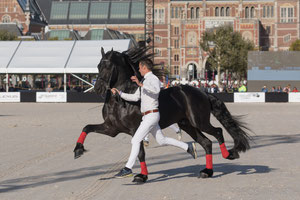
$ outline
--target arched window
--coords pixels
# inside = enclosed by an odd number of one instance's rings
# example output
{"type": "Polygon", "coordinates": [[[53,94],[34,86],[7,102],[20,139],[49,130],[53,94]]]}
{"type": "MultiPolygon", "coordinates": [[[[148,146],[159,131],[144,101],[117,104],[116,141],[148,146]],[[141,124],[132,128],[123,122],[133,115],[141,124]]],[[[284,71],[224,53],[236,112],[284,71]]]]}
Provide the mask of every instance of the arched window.
{"type": "Polygon", "coordinates": [[[249,18],[249,8],[247,6],[245,9],[245,18],[249,18]]]}
{"type": "Polygon", "coordinates": [[[251,7],[250,14],[250,18],[254,18],[255,16],[255,8],[253,7],[251,7]]]}
{"type": "Polygon", "coordinates": [[[4,15],[2,18],[2,22],[5,23],[10,23],[11,21],[11,17],[8,15],[4,15]]]}
{"type": "Polygon", "coordinates": [[[189,18],[193,19],[194,17],[194,9],[195,8],[191,7],[191,17],[189,18]]]}
{"type": "Polygon", "coordinates": [[[196,18],[198,19],[200,15],[200,10],[198,6],[196,9],[196,18]]]}
{"type": "Polygon", "coordinates": [[[225,11],[224,7],[221,7],[221,15],[219,16],[225,16],[225,11]]]}
{"type": "Polygon", "coordinates": [[[230,8],[228,6],[226,9],[226,16],[230,16],[230,8]]]}
{"type": "Polygon", "coordinates": [[[216,7],[215,10],[215,16],[219,16],[219,7],[216,7]]]}

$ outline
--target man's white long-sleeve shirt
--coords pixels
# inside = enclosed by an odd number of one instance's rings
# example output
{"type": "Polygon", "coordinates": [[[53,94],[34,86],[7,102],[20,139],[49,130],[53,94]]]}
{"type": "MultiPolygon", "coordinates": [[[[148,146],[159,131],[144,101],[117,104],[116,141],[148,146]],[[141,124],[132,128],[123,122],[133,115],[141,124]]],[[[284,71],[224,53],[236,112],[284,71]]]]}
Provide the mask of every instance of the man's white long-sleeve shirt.
{"type": "Polygon", "coordinates": [[[141,112],[145,112],[151,110],[157,109],[159,104],[158,101],[159,94],[160,90],[160,82],[158,78],[151,72],[149,72],[144,75],[144,78],[143,85],[140,90],[140,88],[138,88],[134,94],[130,94],[122,92],[120,96],[125,100],[128,101],[137,101],[141,99],[141,112]]]}

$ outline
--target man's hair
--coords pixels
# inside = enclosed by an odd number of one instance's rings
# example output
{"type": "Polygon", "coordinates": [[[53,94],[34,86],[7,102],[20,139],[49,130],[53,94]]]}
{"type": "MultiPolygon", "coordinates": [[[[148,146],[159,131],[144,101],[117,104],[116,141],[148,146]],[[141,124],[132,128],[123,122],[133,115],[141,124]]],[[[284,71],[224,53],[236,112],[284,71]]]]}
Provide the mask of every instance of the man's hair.
{"type": "Polygon", "coordinates": [[[142,66],[146,66],[151,72],[153,68],[153,62],[149,59],[144,59],[140,61],[140,63],[142,66]]]}

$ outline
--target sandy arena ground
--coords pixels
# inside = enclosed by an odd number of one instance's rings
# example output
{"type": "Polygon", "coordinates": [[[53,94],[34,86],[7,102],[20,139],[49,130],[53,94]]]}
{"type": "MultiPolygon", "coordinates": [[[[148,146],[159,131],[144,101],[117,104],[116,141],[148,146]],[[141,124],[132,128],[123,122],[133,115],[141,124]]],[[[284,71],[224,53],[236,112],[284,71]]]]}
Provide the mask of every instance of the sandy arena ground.
{"type": "MultiPolygon", "coordinates": [[[[83,127],[87,124],[101,123],[103,119],[101,114],[102,104],[74,103],[65,104],[17,103],[1,103],[0,108],[0,200],[64,200],[75,199],[82,200],[87,199],[102,200],[167,200],[214,199],[273,200],[295,200],[300,198],[300,161],[299,156],[300,150],[300,103],[294,103],[232,103],[227,105],[232,114],[239,115],[245,115],[244,120],[254,132],[251,150],[241,154],[241,159],[230,161],[222,158],[216,140],[210,137],[213,141],[214,153],[214,178],[204,179],[197,178],[199,173],[205,166],[205,156],[202,148],[198,143],[197,148],[200,157],[194,161],[188,154],[177,148],[167,146],[159,147],[151,135],[150,146],[146,149],[149,174],[149,181],[143,185],[136,185],[131,182],[133,178],[118,179],[112,178],[125,164],[131,147],[129,135],[121,134],[113,138],[91,132],[86,139],[85,146],[89,151],[81,158],[74,160],[73,155],[73,149],[83,127]]],[[[164,130],[167,136],[176,138],[176,134],[169,128],[164,130]]],[[[232,147],[232,139],[225,133],[228,148],[232,147]]],[[[183,136],[183,141],[192,141],[185,132],[183,136]]],[[[134,169],[134,173],[140,173],[138,162],[134,169]]],[[[213,117],[213,125],[220,125],[213,117]]]]}

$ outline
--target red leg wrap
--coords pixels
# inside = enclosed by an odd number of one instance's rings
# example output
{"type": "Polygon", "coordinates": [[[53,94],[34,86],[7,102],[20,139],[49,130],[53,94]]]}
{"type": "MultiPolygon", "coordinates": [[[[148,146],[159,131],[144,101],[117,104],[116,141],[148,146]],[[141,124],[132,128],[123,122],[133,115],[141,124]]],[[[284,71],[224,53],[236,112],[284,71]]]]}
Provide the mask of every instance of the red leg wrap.
{"type": "Polygon", "coordinates": [[[206,168],[209,169],[213,169],[212,154],[206,154],[206,168]]]}
{"type": "Polygon", "coordinates": [[[88,134],[84,132],[83,131],[77,141],[77,143],[79,143],[83,144],[85,139],[87,135],[88,134]]]}
{"type": "Polygon", "coordinates": [[[140,162],[141,168],[141,174],[146,175],[148,175],[147,167],[145,162],[140,162]]]}
{"type": "Polygon", "coordinates": [[[220,146],[221,151],[223,158],[227,158],[229,155],[229,153],[225,145],[225,143],[222,143],[220,146]]]}

